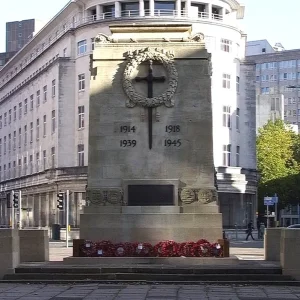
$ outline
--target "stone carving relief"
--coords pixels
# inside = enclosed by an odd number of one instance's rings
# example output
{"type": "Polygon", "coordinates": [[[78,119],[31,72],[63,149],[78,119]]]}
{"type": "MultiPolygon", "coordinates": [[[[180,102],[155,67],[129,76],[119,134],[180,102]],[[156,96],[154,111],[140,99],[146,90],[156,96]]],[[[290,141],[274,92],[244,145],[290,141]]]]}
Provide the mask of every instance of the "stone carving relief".
{"type": "Polygon", "coordinates": [[[109,43],[113,42],[112,38],[104,34],[100,33],[95,37],[95,42],[98,43],[109,43]]]}
{"type": "Polygon", "coordinates": [[[123,87],[124,91],[128,98],[126,102],[127,107],[131,108],[137,105],[145,107],[156,107],[161,105],[165,105],[167,107],[173,107],[174,105],[173,97],[176,91],[178,83],[178,74],[174,62],[174,52],[169,52],[155,48],[156,49],[148,48],[133,51],[132,53],[130,50],[127,54],[127,59],[128,61],[124,71],[123,78],[123,87]],[[136,92],[132,83],[132,77],[133,73],[141,63],[150,60],[157,61],[163,64],[167,71],[168,75],[168,83],[169,87],[163,94],[156,97],[150,98],[141,95],[136,92]]]}
{"type": "Polygon", "coordinates": [[[124,200],[123,202],[124,197],[123,196],[123,190],[121,189],[116,188],[112,189],[113,188],[109,188],[105,189],[97,189],[87,190],[87,199],[91,204],[92,205],[99,206],[104,205],[102,206],[109,205],[125,205],[124,200]]]}
{"type": "Polygon", "coordinates": [[[216,202],[217,200],[217,192],[216,190],[206,189],[200,189],[198,192],[197,196],[198,198],[198,202],[202,204],[207,204],[212,202],[216,202]]]}
{"type": "Polygon", "coordinates": [[[203,33],[197,33],[187,38],[183,38],[182,41],[187,42],[204,42],[205,37],[203,33]]]}
{"type": "Polygon", "coordinates": [[[183,204],[190,204],[196,202],[200,204],[207,204],[218,201],[217,200],[217,192],[216,190],[208,189],[199,189],[185,188],[181,188],[183,189],[179,189],[179,198],[183,204]]]}
{"type": "Polygon", "coordinates": [[[182,190],[181,188],[180,195],[180,200],[181,200],[183,204],[190,204],[196,201],[196,197],[195,193],[193,189],[183,188],[182,190]]]}

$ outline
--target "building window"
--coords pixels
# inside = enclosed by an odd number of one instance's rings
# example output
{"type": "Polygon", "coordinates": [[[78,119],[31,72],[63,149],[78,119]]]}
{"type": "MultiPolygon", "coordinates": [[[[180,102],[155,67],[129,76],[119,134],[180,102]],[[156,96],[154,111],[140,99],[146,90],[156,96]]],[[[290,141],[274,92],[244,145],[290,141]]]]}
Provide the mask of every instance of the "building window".
{"type": "Polygon", "coordinates": [[[22,115],[22,103],[19,103],[19,119],[21,119],[22,115]]]}
{"type": "Polygon", "coordinates": [[[55,168],[55,147],[52,147],[51,150],[51,167],[54,168],[55,168]]]}
{"type": "Polygon", "coordinates": [[[20,127],[19,129],[19,139],[18,144],[19,148],[21,148],[22,136],[22,132],[20,127]]]}
{"type": "Polygon", "coordinates": [[[8,125],[7,124],[7,113],[4,113],[4,126],[8,125]]]}
{"type": "Polygon", "coordinates": [[[30,169],[29,170],[30,174],[34,173],[33,172],[33,155],[30,155],[29,160],[30,169]]]}
{"type": "Polygon", "coordinates": [[[225,39],[221,39],[221,50],[225,52],[231,52],[232,45],[232,41],[225,39]]]}
{"type": "Polygon", "coordinates": [[[18,170],[19,176],[23,175],[21,173],[22,168],[21,170],[22,166],[22,162],[21,159],[18,159],[18,170]]]}
{"type": "Polygon", "coordinates": [[[36,154],[36,172],[39,172],[40,170],[40,154],[38,151],[36,154]]]}
{"type": "Polygon", "coordinates": [[[47,164],[47,159],[46,150],[43,150],[43,168],[45,171],[47,164]]]}
{"type": "Polygon", "coordinates": [[[229,106],[223,106],[223,126],[226,127],[231,128],[231,107],[229,106]]]}
{"type": "Polygon", "coordinates": [[[85,89],[85,74],[79,74],[78,77],[78,90],[80,91],[84,91],[85,89]]]}
{"type": "Polygon", "coordinates": [[[67,48],[64,48],[63,51],[63,57],[66,57],[67,55],[67,48]]]}
{"type": "Polygon", "coordinates": [[[236,166],[239,167],[240,165],[240,146],[236,146],[236,166]]]}
{"type": "Polygon", "coordinates": [[[14,115],[14,121],[16,121],[17,117],[17,108],[18,107],[14,106],[14,113],[13,111],[14,115]]]}
{"type": "Polygon", "coordinates": [[[0,129],[2,129],[2,114],[0,117],[0,129]]]}
{"type": "Polygon", "coordinates": [[[17,149],[16,148],[16,131],[14,131],[13,136],[13,150],[17,149]]]}
{"type": "Polygon", "coordinates": [[[79,144],[78,147],[78,166],[84,166],[84,146],[83,144],[79,144]]]}
{"type": "Polygon", "coordinates": [[[83,41],[79,41],[77,45],[78,45],[78,55],[79,55],[83,54],[87,52],[87,41],[85,40],[81,40],[83,41]]]}
{"type": "Polygon", "coordinates": [[[236,110],[236,129],[239,130],[240,128],[240,110],[238,107],[236,110]]]}
{"type": "Polygon", "coordinates": [[[30,143],[34,142],[33,141],[33,122],[31,122],[30,125],[30,143]]]}
{"type": "MultiPolygon", "coordinates": [[[[25,177],[27,174],[27,156],[24,156],[23,161],[23,171],[25,177]]],[[[21,177],[21,158],[19,161],[19,173],[21,177]]]]}
{"type": "Polygon", "coordinates": [[[10,153],[11,149],[11,134],[9,134],[8,137],[8,150],[10,153]]]}
{"type": "Polygon", "coordinates": [[[43,102],[46,102],[47,100],[47,85],[43,87],[43,102]]]}
{"type": "Polygon", "coordinates": [[[46,120],[46,115],[44,115],[43,118],[43,135],[45,138],[46,134],[46,123],[47,125],[46,120]]]}
{"type": "Polygon", "coordinates": [[[230,83],[231,75],[227,74],[223,74],[223,88],[231,89],[230,88],[230,83]]]}
{"type": "Polygon", "coordinates": [[[52,130],[52,134],[55,133],[55,124],[56,126],[55,121],[55,110],[53,110],[52,113],[52,127],[51,125],[52,130]]]}
{"type": "Polygon", "coordinates": [[[11,177],[11,163],[8,163],[8,179],[12,178],[11,177]]]}
{"type": "Polygon", "coordinates": [[[56,93],[56,80],[53,80],[52,83],[52,98],[55,97],[56,93]]]}
{"type": "Polygon", "coordinates": [[[12,110],[11,109],[9,110],[8,123],[11,124],[12,116],[12,110]]]}
{"type": "Polygon", "coordinates": [[[33,107],[34,103],[33,105],[34,98],[33,93],[30,97],[30,109],[32,112],[33,109],[33,107]]]}
{"type": "Polygon", "coordinates": [[[6,179],[6,165],[4,163],[4,168],[3,175],[5,181],[6,179]]]}
{"type": "Polygon", "coordinates": [[[0,158],[2,155],[2,139],[0,137],[0,158]]]}
{"type": "Polygon", "coordinates": [[[40,90],[37,91],[36,105],[37,107],[40,106],[40,90]]]}
{"type": "Polygon", "coordinates": [[[229,144],[227,145],[223,145],[223,166],[230,166],[231,164],[231,145],[229,144]]]}
{"type": "Polygon", "coordinates": [[[16,176],[16,161],[13,161],[13,178],[17,177],[16,176]]]}
{"type": "Polygon", "coordinates": [[[261,89],[261,94],[269,94],[270,90],[270,88],[268,87],[264,87],[262,88],[261,89]]]}
{"type": "Polygon", "coordinates": [[[240,90],[240,77],[238,76],[236,76],[236,90],[238,94],[240,90]]]}
{"type": "Polygon", "coordinates": [[[7,148],[6,150],[6,144],[7,140],[6,136],[4,136],[4,156],[6,153],[7,148]]]}
{"type": "Polygon", "coordinates": [[[27,125],[25,125],[24,128],[24,144],[26,147],[27,143],[27,125]]]}
{"type": "Polygon", "coordinates": [[[78,129],[79,127],[79,129],[84,128],[84,106],[79,106],[78,109],[79,125],[78,129]]]}
{"type": "Polygon", "coordinates": [[[28,102],[27,97],[24,101],[24,114],[27,114],[28,104],[28,102]]]}
{"type": "Polygon", "coordinates": [[[39,119],[37,119],[36,124],[36,140],[39,140],[39,130],[40,124],[39,119]]]}

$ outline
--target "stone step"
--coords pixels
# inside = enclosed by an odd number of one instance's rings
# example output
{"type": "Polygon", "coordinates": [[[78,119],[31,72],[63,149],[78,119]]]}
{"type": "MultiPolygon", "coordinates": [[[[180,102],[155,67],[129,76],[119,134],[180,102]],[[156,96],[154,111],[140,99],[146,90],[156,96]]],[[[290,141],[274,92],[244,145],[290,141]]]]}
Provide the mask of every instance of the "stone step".
{"type": "MultiPolygon", "coordinates": [[[[63,279],[58,280],[54,279],[46,280],[36,280],[11,279],[7,280],[0,280],[0,283],[4,283],[39,284],[43,283],[44,284],[94,284],[92,283],[101,284],[109,284],[113,285],[126,284],[155,284],[160,285],[158,284],[169,285],[167,284],[174,285],[195,285],[195,282],[195,281],[157,281],[159,280],[151,281],[145,281],[123,280],[95,280],[91,279],[77,280],[61,280],[63,279]]],[[[283,287],[292,286],[300,286],[300,281],[291,280],[289,281],[285,280],[283,281],[279,280],[277,281],[271,280],[265,279],[267,280],[261,280],[257,281],[253,280],[241,281],[228,281],[224,282],[220,281],[208,281],[202,282],[197,280],[196,283],[200,285],[202,284],[209,285],[233,285],[262,286],[285,286],[283,287]]]]}
{"type": "Polygon", "coordinates": [[[183,281],[198,282],[215,281],[222,282],[233,281],[237,282],[242,281],[291,281],[292,277],[278,274],[174,274],[162,274],[140,273],[109,273],[97,274],[87,273],[89,274],[81,273],[16,273],[14,274],[8,274],[4,276],[4,280],[22,280],[26,282],[28,280],[37,280],[41,281],[46,280],[85,280],[114,281],[129,281],[127,280],[138,282],[148,281],[157,282],[155,281],[163,282],[167,281],[171,282],[178,281],[185,282],[183,281]]]}
{"type": "Polygon", "coordinates": [[[15,269],[15,273],[20,274],[34,273],[37,274],[52,273],[83,274],[112,274],[116,273],[137,274],[145,273],[150,274],[208,274],[212,275],[217,274],[217,275],[232,274],[232,275],[245,274],[279,275],[282,274],[282,269],[277,267],[261,268],[240,268],[224,267],[196,268],[190,267],[186,268],[176,267],[143,267],[145,266],[137,267],[102,267],[66,266],[62,266],[52,267],[54,266],[36,267],[33,266],[23,267],[22,266],[15,269]]]}

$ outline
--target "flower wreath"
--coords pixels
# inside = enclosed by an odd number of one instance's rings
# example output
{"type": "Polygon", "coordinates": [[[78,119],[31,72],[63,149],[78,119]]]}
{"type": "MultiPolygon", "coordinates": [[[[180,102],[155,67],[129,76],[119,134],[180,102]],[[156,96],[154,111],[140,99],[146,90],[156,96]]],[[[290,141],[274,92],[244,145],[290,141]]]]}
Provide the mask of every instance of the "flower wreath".
{"type": "Polygon", "coordinates": [[[173,60],[174,56],[173,54],[169,52],[159,51],[158,49],[154,49],[146,48],[147,49],[138,50],[133,53],[129,52],[128,57],[128,62],[125,68],[123,78],[123,88],[130,101],[125,102],[127,107],[133,107],[136,105],[147,107],[155,107],[159,106],[163,104],[167,107],[171,107],[175,105],[172,99],[176,91],[178,82],[178,74],[173,60]],[[167,71],[169,80],[169,86],[167,90],[162,95],[155,97],[151,98],[145,97],[137,93],[134,88],[132,82],[132,74],[141,63],[150,60],[157,61],[163,64],[167,71]]]}

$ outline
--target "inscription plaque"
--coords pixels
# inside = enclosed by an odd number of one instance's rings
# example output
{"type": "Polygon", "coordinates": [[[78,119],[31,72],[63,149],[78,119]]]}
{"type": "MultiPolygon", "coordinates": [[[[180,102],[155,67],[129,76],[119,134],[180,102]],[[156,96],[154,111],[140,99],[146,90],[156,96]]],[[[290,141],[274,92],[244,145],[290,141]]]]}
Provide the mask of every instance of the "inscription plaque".
{"type": "Polygon", "coordinates": [[[174,185],[128,185],[128,206],[161,206],[174,205],[174,185]]]}

